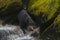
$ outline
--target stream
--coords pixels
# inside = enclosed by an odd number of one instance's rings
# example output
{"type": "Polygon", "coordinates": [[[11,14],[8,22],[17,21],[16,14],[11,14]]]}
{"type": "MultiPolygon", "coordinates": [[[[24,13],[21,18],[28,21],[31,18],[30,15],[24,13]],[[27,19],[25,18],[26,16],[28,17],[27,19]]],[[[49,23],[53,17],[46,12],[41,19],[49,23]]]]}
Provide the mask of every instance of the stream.
{"type": "Polygon", "coordinates": [[[34,40],[34,37],[33,37],[28,34],[29,35],[25,35],[21,29],[17,26],[11,25],[6,25],[4,26],[0,25],[0,40],[34,40]]]}

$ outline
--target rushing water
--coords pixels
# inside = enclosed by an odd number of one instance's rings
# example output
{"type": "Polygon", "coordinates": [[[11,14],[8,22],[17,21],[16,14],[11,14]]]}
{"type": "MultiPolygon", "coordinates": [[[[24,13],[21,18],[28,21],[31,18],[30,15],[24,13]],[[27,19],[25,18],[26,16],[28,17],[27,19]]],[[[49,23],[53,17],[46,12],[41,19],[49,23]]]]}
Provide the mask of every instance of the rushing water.
{"type": "Polygon", "coordinates": [[[0,33],[1,33],[1,31],[3,31],[3,35],[0,34],[0,36],[2,36],[1,40],[34,40],[34,38],[28,34],[28,35],[24,35],[23,31],[18,26],[13,26],[13,25],[5,25],[5,26],[0,26],[0,33]],[[10,32],[12,32],[12,34],[10,32]],[[14,32],[14,31],[16,31],[14,32]],[[5,33],[4,33],[5,32],[5,33]],[[8,32],[9,32],[9,33],[8,32]],[[3,36],[4,35],[4,36],[3,36]]]}

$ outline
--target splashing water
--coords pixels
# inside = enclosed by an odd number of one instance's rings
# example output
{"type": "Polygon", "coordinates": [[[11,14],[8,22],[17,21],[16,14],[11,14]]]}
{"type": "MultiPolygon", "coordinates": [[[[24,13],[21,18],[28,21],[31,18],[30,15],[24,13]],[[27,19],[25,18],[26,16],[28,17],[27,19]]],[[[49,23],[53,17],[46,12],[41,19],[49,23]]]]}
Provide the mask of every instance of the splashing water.
{"type": "Polygon", "coordinates": [[[12,26],[13,27],[3,26],[1,28],[0,26],[0,30],[3,30],[8,31],[6,30],[11,31],[12,31],[16,29],[16,27],[12,26]]]}
{"type": "Polygon", "coordinates": [[[34,40],[33,37],[29,36],[29,35],[21,37],[20,37],[17,35],[10,35],[6,37],[8,38],[6,39],[11,40],[34,40]]]}
{"type": "MultiPolygon", "coordinates": [[[[34,40],[33,36],[32,38],[28,33],[28,35],[24,35],[23,31],[18,27],[16,26],[10,25],[12,26],[7,25],[5,26],[0,26],[0,31],[8,31],[15,32],[13,31],[17,30],[15,35],[14,33],[12,34],[7,35],[9,34],[6,35],[8,36],[4,36],[0,39],[3,40],[34,40]]],[[[6,34],[5,32],[4,35],[6,34]]]]}

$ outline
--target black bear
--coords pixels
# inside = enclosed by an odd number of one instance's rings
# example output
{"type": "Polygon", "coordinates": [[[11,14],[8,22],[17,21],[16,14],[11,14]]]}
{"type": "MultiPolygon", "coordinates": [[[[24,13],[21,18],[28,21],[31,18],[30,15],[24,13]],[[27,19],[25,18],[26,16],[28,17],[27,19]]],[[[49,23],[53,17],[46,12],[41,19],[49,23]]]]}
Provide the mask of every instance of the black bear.
{"type": "Polygon", "coordinates": [[[24,29],[31,28],[31,27],[36,25],[36,24],[32,19],[25,9],[22,9],[18,15],[19,24],[21,27],[21,28],[24,32],[25,33],[24,29]],[[29,27],[28,28],[28,26],[29,26],[29,27]]]}

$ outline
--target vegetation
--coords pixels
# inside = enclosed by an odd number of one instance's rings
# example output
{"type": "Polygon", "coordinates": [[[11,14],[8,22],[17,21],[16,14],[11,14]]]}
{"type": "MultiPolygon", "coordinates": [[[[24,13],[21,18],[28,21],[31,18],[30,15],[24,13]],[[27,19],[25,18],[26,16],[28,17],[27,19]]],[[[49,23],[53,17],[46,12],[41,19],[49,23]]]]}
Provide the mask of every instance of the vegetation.
{"type": "Polygon", "coordinates": [[[9,10],[9,11],[13,11],[12,8],[15,8],[15,11],[17,8],[21,7],[22,3],[21,0],[0,0],[0,14],[5,15],[5,13],[7,13],[7,12],[9,10]],[[2,13],[3,11],[4,13],[2,13]],[[17,6],[15,7],[15,6],[17,6]],[[7,10],[7,9],[9,9],[7,10]],[[9,8],[10,8],[10,9],[9,8]]]}

